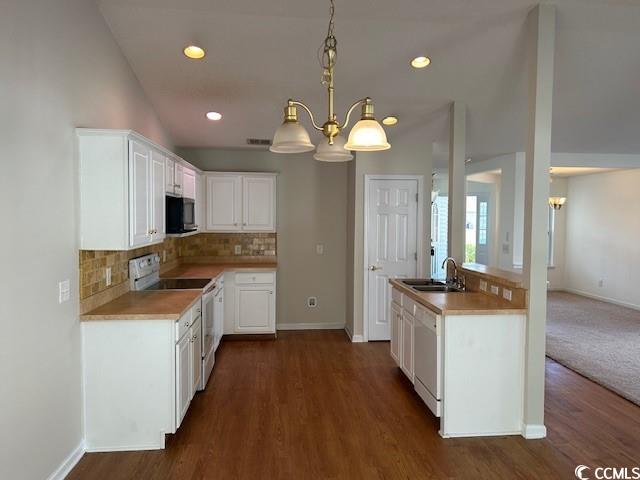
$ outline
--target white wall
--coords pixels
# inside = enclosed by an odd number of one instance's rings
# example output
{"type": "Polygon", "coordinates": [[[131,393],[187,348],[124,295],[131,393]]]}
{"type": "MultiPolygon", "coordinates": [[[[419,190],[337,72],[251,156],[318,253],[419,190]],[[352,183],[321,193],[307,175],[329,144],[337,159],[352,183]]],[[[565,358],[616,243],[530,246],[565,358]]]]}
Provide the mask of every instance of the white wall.
{"type": "Polygon", "coordinates": [[[166,146],[171,146],[143,93],[138,82],[114,41],[94,2],[83,0],[4,0],[0,15],[0,101],[1,163],[0,186],[3,224],[0,249],[2,272],[0,295],[2,334],[0,338],[0,376],[2,383],[0,398],[0,479],[46,479],[82,441],[82,425],[80,329],[78,318],[78,257],[75,212],[77,198],[75,190],[74,127],[132,128],[166,146]],[[57,282],[64,279],[71,280],[71,301],[60,305],[57,301],[57,282]]]}
{"type": "Polygon", "coordinates": [[[346,295],[345,269],[347,238],[346,234],[347,212],[347,164],[319,162],[313,159],[312,153],[293,155],[275,154],[265,150],[217,149],[187,149],[178,150],[183,158],[203,170],[212,171],[258,171],[279,172],[277,183],[277,254],[278,258],[277,319],[278,328],[293,324],[297,325],[345,327],[346,295]],[[317,308],[307,308],[307,299],[310,295],[318,297],[317,308]],[[316,244],[324,244],[324,255],[316,255],[316,244]]]}
{"type": "Polygon", "coordinates": [[[638,288],[637,273],[640,269],[640,251],[638,245],[640,234],[640,190],[640,169],[572,177],[568,180],[567,202],[563,209],[566,215],[566,249],[565,256],[566,278],[566,288],[569,290],[640,308],[640,292],[638,288]],[[602,287],[597,283],[602,280],[602,287]]]}
{"type": "Polygon", "coordinates": [[[354,230],[348,234],[353,236],[353,288],[348,290],[348,295],[352,297],[347,300],[348,304],[353,306],[352,314],[347,313],[347,324],[352,334],[362,336],[364,327],[363,306],[364,274],[364,177],[368,174],[401,174],[422,175],[425,194],[423,200],[423,238],[424,260],[423,271],[427,276],[430,271],[430,200],[432,165],[432,144],[424,139],[419,132],[412,132],[394,139],[391,150],[380,152],[361,152],[356,155],[353,177],[349,177],[353,183],[349,187],[354,204],[349,206],[352,212],[353,223],[348,226],[354,230]]]}

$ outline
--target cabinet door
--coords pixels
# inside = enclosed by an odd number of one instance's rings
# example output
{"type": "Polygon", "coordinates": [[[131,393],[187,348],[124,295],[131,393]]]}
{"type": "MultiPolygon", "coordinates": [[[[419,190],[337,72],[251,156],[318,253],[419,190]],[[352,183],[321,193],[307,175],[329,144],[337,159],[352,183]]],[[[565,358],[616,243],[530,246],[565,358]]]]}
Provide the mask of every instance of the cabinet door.
{"type": "Polygon", "coordinates": [[[150,208],[151,210],[151,201],[150,148],[144,144],[135,140],[130,140],[129,145],[129,199],[130,247],[136,247],[150,243],[152,234],[150,208]]]}
{"type": "Polygon", "coordinates": [[[206,192],[206,229],[209,231],[237,231],[241,230],[241,205],[242,199],[241,195],[242,183],[241,176],[237,175],[207,175],[206,192]]]}
{"type": "Polygon", "coordinates": [[[404,310],[402,316],[402,327],[401,368],[410,380],[413,384],[414,381],[414,327],[415,321],[414,317],[404,310]]]}
{"type": "Polygon", "coordinates": [[[192,345],[192,359],[191,392],[191,398],[195,393],[195,392],[201,388],[202,372],[202,323],[199,319],[191,328],[190,333],[192,345]]]}
{"type": "Polygon", "coordinates": [[[239,333],[271,333],[275,332],[275,313],[274,286],[236,286],[235,321],[236,321],[235,330],[239,333]]]}
{"type": "Polygon", "coordinates": [[[182,196],[183,194],[183,175],[184,169],[181,163],[175,162],[174,177],[175,175],[174,182],[174,191],[175,195],[182,196]]]}
{"type": "Polygon", "coordinates": [[[195,171],[185,168],[183,170],[183,198],[189,198],[195,200],[196,198],[196,176],[195,171]]]}
{"type": "Polygon", "coordinates": [[[390,319],[391,323],[390,334],[391,338],[390,343],[391,356],[399,367],[401,364],[401,356],[402,334],[402,312],[401,307],[394,302],[391,302],[391,310],[390,319]]]}
{"type": "Polygon", "coordinates": [[[242,229],[249,231],[275,231],[275,182],[276,180],[274,176],[243,176],[243,216],[242,229]]]}
{"type": "Polygon", "coordinates": [[[192,336],[187,332],[176,345],[176,428],[179,427],[189,406],[192,396],[192,365],[193,361],[192,354],[192,336]]]}
{"type": "Polygon", "coordinates": [[[152,151],[151,156],[151,219],[152,241],[160,241],[164,239],[166,234],[165,221],[165,156],[156,151],[152,151]]]}
{"type": "Polygon", "coordinates": [[[166,193],[174,194],[175,188],[175,163],[171,158],[166,158],[165,164],[166,166],[165,171],[165,175],[166,193]]]}

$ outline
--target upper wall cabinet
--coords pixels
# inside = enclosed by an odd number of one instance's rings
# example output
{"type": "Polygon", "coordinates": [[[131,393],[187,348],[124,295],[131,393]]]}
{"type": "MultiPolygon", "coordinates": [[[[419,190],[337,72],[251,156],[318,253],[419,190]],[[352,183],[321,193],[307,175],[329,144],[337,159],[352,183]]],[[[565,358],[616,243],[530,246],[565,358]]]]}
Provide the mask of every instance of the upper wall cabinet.
{"type": "Polygon", "coordinates": [[[167,194],[180,197],[184,195],[184,174],[186,170],[190,171],[192,173],[196,173],[191,170],[185,169],[181,163],[174,158],[167,157],[166,162],[166,192],[167,194]]]}
{"type": "Polygon", "coordinates": [[[185,167],[183,168],[182,183],[182,195],[183,197],[195,200],[196,198],[196,172],[193,170],[185,167]]]}
{"type": "Polygon", "coordinates": [[[80,176],[80,250],[126,250],[160,242],[165,239],[165,191],[168,183],[176,181],[168,178],[168,164],[173,154],[134,132],[126,130],[77,129],[80,176]]]}
{"type": "Polygon", "coordinates": [[[276,175],[259,173],[242,174],[234,173],[206,173],[206,230],[212,232],[276,232],[276,175]]]}

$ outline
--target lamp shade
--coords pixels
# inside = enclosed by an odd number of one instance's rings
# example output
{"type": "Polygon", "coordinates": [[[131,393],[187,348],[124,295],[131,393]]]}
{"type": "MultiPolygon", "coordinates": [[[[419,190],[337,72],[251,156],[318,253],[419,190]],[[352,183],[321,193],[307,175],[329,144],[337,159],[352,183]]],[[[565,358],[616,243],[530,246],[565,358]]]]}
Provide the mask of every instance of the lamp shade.
{"type": "Polygon", "coordinates": [[[343,162],[352,160],[353,156],[349,151],[344,148],[345,140],[342,136],[339,135],[333,138],[333,145],[330,145],[327,139],[323,137],[318,146],[314,155],[315,160],[326,162],[343,162]]]}
{"type": "Polygon", "coordinates": [[[566,197],[549,197],[549,206],[556,210],[559,210],[564,205],[566,201],[566,197]]]}
{"type": "Polygon", "coordinates": [[[316,147],[311,143],[309,135],[305,128],[296,121],[284,121],[275,132],[270,151],[277,153],[298,153],[307,152],[312,150],[316,147]]]}
{"type": "Polygon", "coordinates": [[[390,145],[387,140],[385,131],[377,121],[372,119],[360,119],[351,130],[345,147],[347,150],[360,151],[380,151],[389,149],[390,145]]]}

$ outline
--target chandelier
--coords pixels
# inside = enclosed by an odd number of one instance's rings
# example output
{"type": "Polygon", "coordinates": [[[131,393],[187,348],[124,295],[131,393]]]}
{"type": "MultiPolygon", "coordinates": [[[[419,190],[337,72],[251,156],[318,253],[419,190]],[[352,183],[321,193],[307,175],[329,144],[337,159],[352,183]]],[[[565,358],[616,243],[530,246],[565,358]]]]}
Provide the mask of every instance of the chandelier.
{"type": "Polygon", "coordinates": [[[337,56],[337,41],[334,35],[334,15],[335,11],[334,0],[330,0],[330,17],[327,35],[321,48],[322,84],[327,88],[328,98],[328,114],[327,119],[322,125],[318,125],[310,108],[301,101],[289,99],[284,109],[284,121],[276,131],[270,149],[274,153],[299,153],[311,151],[315,148],[310,139],[308,132],[298,121],[297,107],[304,109],[308,114],[314,129],[321,131],[324,137],[318,146],[314,158],[319,161],[336,162],[352,160],[353,156],[349,151],[378,151],[390,149],[384,130],[374,117],[374,108],[371,98],[367,97],[358,100],[351,105],[347,112],[343,122],[338,121],[334,109],[334,72],[337,56]],[[349,124],[351,113],[361,105],[361,118],[352,128],[346,142],[341,135],[342,130],[346,129],[349,124]]]}

